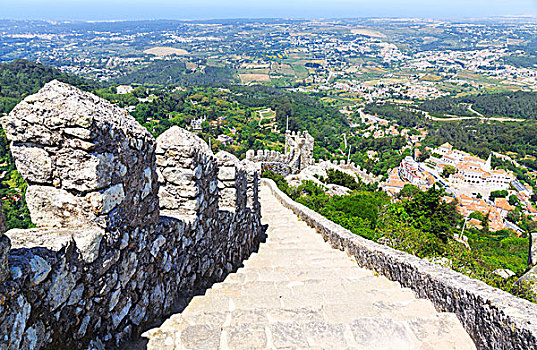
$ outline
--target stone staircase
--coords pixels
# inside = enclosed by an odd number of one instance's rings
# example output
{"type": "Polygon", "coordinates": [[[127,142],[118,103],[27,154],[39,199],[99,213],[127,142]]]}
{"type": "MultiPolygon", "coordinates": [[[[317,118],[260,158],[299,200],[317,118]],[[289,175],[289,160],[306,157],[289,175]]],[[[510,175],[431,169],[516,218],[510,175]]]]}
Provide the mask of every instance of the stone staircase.
{"type": "Polygon", "coordinates": [[[263,186],[261,192],[263,223],[269,225],[267,241],[244,264],[237,272],[229,275],[223,282],[216,284],[203,295],[194,297],[182,313],[173,315],[159,327],[143,334],[149,339],[148,349],[162,350],[173,349],[395,349],[399,350],[410,349],[475,349],[474,344],[454,314],[437,312],[429,301],[417,298],[412,291],[360,267],[344,253],[333,249],[312,229],[279,203],[267,187],[263,186]]]}

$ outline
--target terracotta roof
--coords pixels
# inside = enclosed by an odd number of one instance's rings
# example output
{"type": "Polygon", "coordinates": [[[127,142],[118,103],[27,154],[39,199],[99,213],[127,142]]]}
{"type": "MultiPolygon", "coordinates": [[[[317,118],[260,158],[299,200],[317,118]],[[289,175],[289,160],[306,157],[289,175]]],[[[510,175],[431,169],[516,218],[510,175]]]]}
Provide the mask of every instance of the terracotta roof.
{"type": "Polygon", "coordinates": [[[403,188],[405,184],[403,181],[394,179],[390,179],[390,180],[387,184],[386,182],[386,186],[391,187],[399,188],[403,188]]]}
{"type": "Polygon", "coordinates": [[[455,198],[448,196],[443,196],[442,199],[445,202],[450,203],[454,201],[455,199],[455,198]]]}
{"type": "Polygon", "coordinates": [[[478,220],[473,218],[467,222],[469,223],[467,224],[470,224],[474,226],[479,229],[483,228],[482,227],[482,223],[478,220]]]}
{"type": "Polygon", "coordinates": [[[486,161],[478,157],[474,156],[467,155],[469,156],[465,156],[464,159],[465,160],[469,162],[486,163],[486,161]]]}
{"type": "Polygon", "coordinates": [[[511,211],[515,209],[515,207],[511,206],[508,202],[506,198],[496,198],[495,201],[495,206],[499,208],[507,211],[511,211]]]}

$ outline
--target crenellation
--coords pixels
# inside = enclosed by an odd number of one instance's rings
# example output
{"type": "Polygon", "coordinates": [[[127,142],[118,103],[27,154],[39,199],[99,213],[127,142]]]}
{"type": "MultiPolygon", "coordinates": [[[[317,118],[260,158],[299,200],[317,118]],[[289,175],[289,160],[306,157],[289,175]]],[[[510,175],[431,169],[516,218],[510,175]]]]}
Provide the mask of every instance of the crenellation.
{"type": "Polygon", "coordinates": [[[27,202],[34,223],[39,227],[76,227],[88,225],[111,229],[125,225],[132,227],[148,221],[155,221],[159,211],[155,204],[157,190],[151,187],[157,184],[153,179],[154,148],[152,136],[130,116],[125,116],[123,110],[90,94],[58,81],[52,81],[37,93],[18,104],[8,116],[2,119],[2,124],[10,141],[17,167],[28,183],[27,202]],[[139,190],[144,182],[150,181],[143,196],[139,190]],[[144,174],[144,169],[150,169],[149,179],[144,174]]]}
{"type": "Polygon", "coordinates": [[[255,151],[253,150],[249,150],[246,152],[246,156],[245,159],[249,161],[254,161],[255,159],[255,151]]]}
{"type": "Polygon", "coordinates": [[[260,175],[261,175],[257,166],[254,162],[244,159],[242,162],[247,174],[247,188],[246,195],[247,201],[246,206],[257,216],[261,215],[260,211],[261,209],[259,199],[259,187],[260,175]]]}
{"type": "Polygon", "coordinates": [[[219,208],[222,210],[244,210],[245,205],[247,181],[245,170],[239,159],[229,153],[221,150],[216,156],[218,160],[219,171],[218,176],[219,200],[219,208]]]}
{"type": "Polygon", "coordinates": [[[248,151],[246,155],[246,160],[258,163],[261,171],[270,170],[274,171],[284,176],[291,174],[296,174],[308,166],[316,163],[313,157],[314,140],[307,131],[299,132],[287,130],[285,136],[285,142],[284,153],[273,150],[259,150],[255,154],[253,150],[248,151]]]}
{"type": "Polygon", "coordinates": [[[216,157],[205,142],[179,127],[171,128],[156,140],[124,111],[95,96],[58,82],[52,82],[17,106],[10,115],[2,120],[9,140],[16,150],[13,154],[22,176],[29,182],[27,197],[32,218],[39,228],[27,230],[10,230],[0,238],[0,349],[81,348],[116,348],[157,319],[168,313],[181,297],[207,287],[238,267],[258,246],[262,236],[259,211],[248,206],[247,193],[257,193],[258,180],[236,159],[234,183],[236,190],[234,211],[219,208],[218,176],[221,172],[216,157]]]}
{"type": "Polygon", "coordinates": [[[179,215],[184,218],[194,219],[197,215],[206,210],[214,215],[216,203],[216,178],[217,174],[216,159],[213,153],[205,142],[196,136],[181,128],[175,126],[166,131],[156,140],[157,146],[156,161],[160,187],[159,191],[160,205],[161,210],[173,211],[175,215],[179,215]]]}

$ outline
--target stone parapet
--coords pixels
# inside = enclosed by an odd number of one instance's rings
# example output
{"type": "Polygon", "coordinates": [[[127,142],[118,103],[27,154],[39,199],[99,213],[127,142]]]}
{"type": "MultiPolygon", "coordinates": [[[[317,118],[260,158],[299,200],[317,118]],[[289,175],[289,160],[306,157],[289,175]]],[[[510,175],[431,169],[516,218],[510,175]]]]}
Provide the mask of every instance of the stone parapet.
{"type": "Polygon", "coordinates": [[[439,311],[445,311],[455,313],[479,349],[495,349],[510,350],[537,349],[537,305],[516,297],[500,290],[493,288],[482,282],[408,254],[368,240],[356,235],[301,204],[295,202],[277,188],[273,180],[263,179],[262,184],[270,187],[271,191],[282,203],[310,226],[315,228],[333,248],[345,251],[357,261],[358,265],[372,270],[413,290],[419,297],[429,299],[439,311]]]}
{"type": "Polygon", "coordinates": [[[7,236],[3,235],[7,228],[5,217],[3,214],[1,206],[0,207],[0,283],[6,280],[9,276],[8,258],[11,245],[10,241],[7,236]]]}
{"type": "Polygon", "coordinates": [[[259,199],[259,186],[260,176],[261,176],[259,167],[253,162],[246,159],[242,161],[242,163],[247,175],[247,187],[246,192],[247,204],[246,202],[247,207],[258,215],[262,215],[260,213],[261,207],[259,199]]]}
{"type": "Polygon", "coordinates": [[[10,249],[11,247],[10,241],[7,236],[6,236],[2,233],[0,233],[0,283],[4,282],[9,276],[8,258],[10,249]]]}
{"type": "Polygon", "coordinates": [[[170,313],[180,299],[221,280],[255,250],[263,236],[259,212],[247,207],[247,191],[257,193],[257,181],[251,180],[241,163],[236,166],[242,170],[235,202],[239,203],[233,211],[219,208],[218,178],[220,173],[216,159],[205,142],[180,128],[171,128],[156,141],[124,111],[95,96],[58,82],[51,82],[36,94],[24,99],[3,122],[19,170],[29,184],[28,198],[32,219],[39,227],[28,230],[12,230],[0,235],[0,349],[116,349],[160,318],[170,313]]]}
{"type": "Polygon", "coordinates": [[[287,130],[285,137],[285,148],[283,153],[272,150],[258,150],[257,152],[250,150],[246,152],[245,160],[250,162],[257,163],[261,171],[270,170],[285,176],[298,173],[302,170],[311,165],[316,164],[313,157],[314,139],[307,131],[301,132],[292,132],[287,130]]]}

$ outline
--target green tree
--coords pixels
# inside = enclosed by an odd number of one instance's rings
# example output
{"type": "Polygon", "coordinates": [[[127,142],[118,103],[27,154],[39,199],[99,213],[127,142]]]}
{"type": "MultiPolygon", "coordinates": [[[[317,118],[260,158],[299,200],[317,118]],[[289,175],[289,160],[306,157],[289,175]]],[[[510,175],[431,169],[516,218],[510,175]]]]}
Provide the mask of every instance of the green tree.
{"type": "Polygon", "coordinates": [[[147,95],[146,88],[142,86],[137,86],[139,87],[134,88],[132,92],[132,95],[138,98],[143,98],[147,97],[147,95]]]}
{"type": "Polygon", "coordinates": [[[442,177],[446,178],[446,179],[453,175],[457,173],[457,168],[451,165],[446,165],[442,173],[442,177]]]}
{"type": "Polygon", "coordinates": [[[520,204],[520,202],[517,196],[513,194],[514,195],[510,195],[508,201],[510,205],[515,206],[519,206],[520,204]]]}
{"type": "Polygon", "coordinates": [[[402,190],[398,193],[397,198],[401,199],[402,198],[413,198],[421,191],[417,186],[410,184],[405,184],[402,190]]]}
{"type": "Polygon", "coordinates": [[[506,219],[511,222],[516,224],[517,223],[519,222],[521,218],[521,214],[519,210],[517,209],[512,211],[511,211],[507,214],[506,219]]]}
{"type": "Polygon", "coordinates": [[[479,222],[483,222],[484,221],[486,217],[485,216],[482,212],[478,211],[473,211],[469,216],[470,219],[475,219],[481,221],[479,222]]]}
{"type": "Polygon", "coordinates": [[[426,191],[417,193],[414,198],[404,202],[404,207],[406,212],[410,217],[414,227],[418,228],[425,232],[433,234],[444,243],[446,243],[460,223],[461,215],[456,211],[456,202],[447,203],[442,200],[443,190],[432,187],[426,191]]]}

